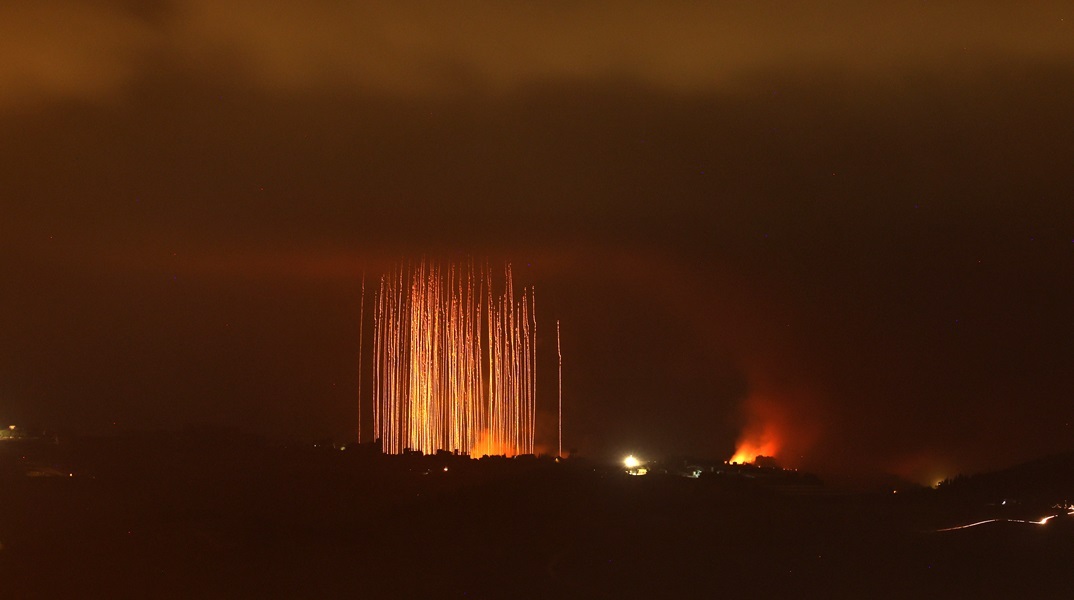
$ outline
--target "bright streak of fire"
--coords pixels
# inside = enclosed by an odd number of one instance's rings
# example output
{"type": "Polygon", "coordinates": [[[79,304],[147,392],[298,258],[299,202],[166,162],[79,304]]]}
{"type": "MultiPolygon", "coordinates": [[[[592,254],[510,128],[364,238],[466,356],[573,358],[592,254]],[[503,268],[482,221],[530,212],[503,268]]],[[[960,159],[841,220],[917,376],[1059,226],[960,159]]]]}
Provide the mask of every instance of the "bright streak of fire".
{"type": "Polygon", "coordinates": [[[940,529],[936,530],[939,532],[952,531],[970,528],[990,523],[999,522],[1006,522],[1039,525],[1044,525],[1056,515],[1052,515],[1035,521],[1031,520],[1012,519],[1000,518],[984,520],[964,525],[940,529]]]}
{"type": "MultiPolygon", "coordinates": [[[[937,532],[943,532],[961,530],[975,527],[986,524],[1000,522],[1006,522],[1036,525],[1044,525],[1059,515],[1050,515],[1037,520],[1027,520],[1002,518],[988,519],[964,525],[938,529],[937,532]]],[[[1074,504],[1069,505],[1057,505],[1053,508],[1060,508],[1068,511],[1066,516],[1074,516],[1074,504]]]]}
{"type": "Polygon", "coordinates": [[[438,450],[467,452],[473,455],[492,454],[514,455],[534,452],[536,377],[536,327],[534,291],[526,288],[516,297],[511,266],[505,265],[503,294],[493,294],[494,279],[488,268],[478,271],[473,266],[445,268],[425,260],[382,277],[375,300],[373,402],[375,438],[381,439],[385,453],[397,454],[409,449],[431,454],[438,450]]]}

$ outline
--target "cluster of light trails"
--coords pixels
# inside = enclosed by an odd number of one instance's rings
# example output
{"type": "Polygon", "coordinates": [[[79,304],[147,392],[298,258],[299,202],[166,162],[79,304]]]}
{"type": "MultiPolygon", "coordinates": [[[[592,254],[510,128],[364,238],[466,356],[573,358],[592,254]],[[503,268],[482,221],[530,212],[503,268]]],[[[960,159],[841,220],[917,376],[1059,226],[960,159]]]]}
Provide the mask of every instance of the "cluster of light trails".
{"type": "Polygon", "coordinates": [[[474,454],[526,454],[534,452],[536,380],[536,324],[534,291],[525,287],[516,297],[511,265],[505,265],[502,292],[494,293],[494,278],[489,268],[443,266],[424,261],[401,267],[382,277],[374,300],[373,395],[374,438],[380,438],[384,452],[394,454],[413,449],[428,454],[443,450],[474,454]]]}
{"type": "MultiPolygon", "coordinates": [[[[1054,514],[1042,518],[1038,520],[1030,520],[1002,518],[988,519],[968,524],[935,530],[938,532],[944,532],[962,530],[971,528],[991,523],[1005,522],[1035,525],[1045,525],[1059,514],[1054,514]]],[[[1057,505],[1052,508],[1059,508],[1067,511],[1067,516],[1074,516],[1074,504],[1069,505],[1057,505]]]]}

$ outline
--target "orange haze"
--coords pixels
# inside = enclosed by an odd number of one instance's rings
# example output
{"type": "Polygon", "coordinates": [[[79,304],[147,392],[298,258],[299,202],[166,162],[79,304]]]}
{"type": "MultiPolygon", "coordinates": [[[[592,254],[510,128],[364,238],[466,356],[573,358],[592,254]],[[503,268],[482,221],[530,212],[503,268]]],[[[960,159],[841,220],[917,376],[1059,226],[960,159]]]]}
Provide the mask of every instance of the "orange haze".
{"type": "Polygon", "coordinates": [[[809,410],[803,407],[814,405],[806,395],[796,394],[793,402],[782,394],[764,393],[753,393],[744,404],[747,419],[744,429],[737,442],[735,452],[728,462],[751,463],[759,456],[776,457],[781,463],[797,465],[803,458],[802,454],[816,439],[818,432],[815,420],[809,410]],[[798,413],[792,414],[796,409],[798,413]]]}
{"type": "Polygon", "coordinates": [[[511,445],[491,439],[488,430],[484,428],[470,450],[470,457],[480,457],[485,455],[492,456],[514,456],[515,452],[515,448],[511,445]]]}

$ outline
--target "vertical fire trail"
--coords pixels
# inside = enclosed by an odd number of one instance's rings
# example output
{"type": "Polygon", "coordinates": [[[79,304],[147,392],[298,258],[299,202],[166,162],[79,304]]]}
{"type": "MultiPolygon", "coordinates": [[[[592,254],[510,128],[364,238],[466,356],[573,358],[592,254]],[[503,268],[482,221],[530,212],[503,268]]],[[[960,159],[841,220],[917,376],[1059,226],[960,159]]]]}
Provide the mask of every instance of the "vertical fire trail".
{"type": "Polygon", "coordinates": [[[562,448],[562,357],[561,346],[560,323],[557,319],[557,345],[558,367],[558,452],[557,456],[563,457],[562,448]]]}
{"type": "Polygon", "coordinates": [[[362,415],[362,369],[363,363],[362,358],[364,342],[364,331],[363,333],[364,321],[365,281],[365,274],[363,271],[362,280],[360,310],[359,335],[358,379],[358,432],[357,439],[360,445],[362,441],[362,425],[361,421],[362,415]]]}
{"type": "Polygon", "coordinates": [[[477,454],[525,454],[534,452],[536,380],[536,324],[534,291],[525,287],[516,298],[511,265],[504,266],[504,290],[498,297],[493,291],[495,281],[488,267],[477,271],[473,265],[444,267],[423,260],[382,277],[374,300],[373,397],[374,438],[380,438],[384,452],[395,454],[407,449],[430,453],[440,450],[477,454]]]}

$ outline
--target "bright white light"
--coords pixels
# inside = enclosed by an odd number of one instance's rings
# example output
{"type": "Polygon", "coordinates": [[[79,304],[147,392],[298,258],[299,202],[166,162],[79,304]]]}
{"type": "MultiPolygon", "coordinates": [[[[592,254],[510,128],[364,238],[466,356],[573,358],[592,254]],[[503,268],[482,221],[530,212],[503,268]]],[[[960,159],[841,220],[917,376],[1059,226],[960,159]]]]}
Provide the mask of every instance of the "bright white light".
{"type": "Polygon", "coordinates": [[[634,469],[640,466],[641,462],[631,454],[624,459],[623,463],[626,468],[630,469],[634,469]]]}

